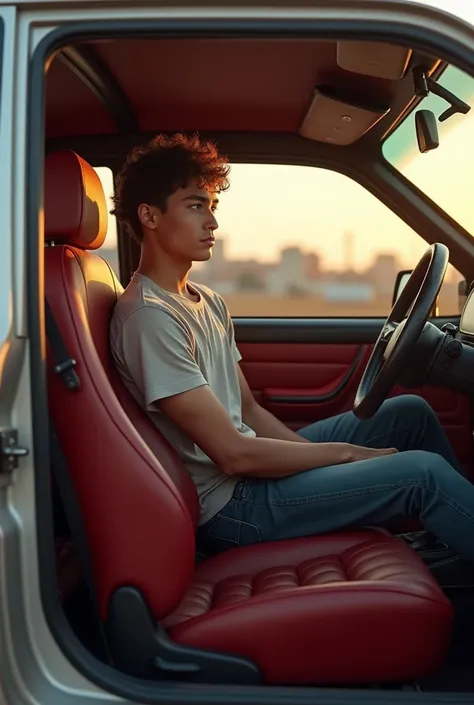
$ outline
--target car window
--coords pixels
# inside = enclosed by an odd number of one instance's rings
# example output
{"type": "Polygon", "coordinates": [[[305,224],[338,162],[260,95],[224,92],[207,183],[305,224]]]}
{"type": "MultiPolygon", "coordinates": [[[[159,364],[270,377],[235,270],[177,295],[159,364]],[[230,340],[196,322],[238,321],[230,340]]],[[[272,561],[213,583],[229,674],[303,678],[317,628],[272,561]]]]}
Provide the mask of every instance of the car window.
{"type": "Polygon", "coordinates": [[[108,261],[118,279],[120,279],[119,266],[119,259],[117,243],[117,225],[115,216],[109,214],[113,206],[112,197],[114,190],[114,182],[113,173],[111,169],[107,167],[96,167],[95,170],[101,181],[107,201],[107,207],[109,212],[108,219],[108,228],[104,243],[96,252],[100,254],[104,259],[108,261]]]}
{"type": "MultiPolygon", "coordinates": [[[[413,111],[385,141],[383,147],[383,155],[390,163],[469,232],[474,235],[474,210],[472,206],[472,179],[474,175],[474,109],[466,114],[457,114],[442,122],[437,120],[439,136],[439,147],[431,151],[423,153],[419,151],[416,138],[415,115],[417,111],[413,111]]],[[[448,66],[437,82],[470,106],[474,106],[474,78],[453,66],[448,66]]],[[[420,102],[417,109],[433,111],[437,119],[449,106],[448,102],[431,93],[420,102]]]]}
{"type": "MultiPolygon", "coordinates": [[[[233,316],[296,317],[384,316],[390,311],[397,272],[414,267],[428,245],[422,238],[374,196],[353,180],[341,174],[320,168],[269,164],[232,164],[229,190],[221,195],[216,215],[219,223],[212,258],[207,262],[194,264],[192,278],[209,286],[223,295],[233,316]]],[[[450,267],[440,298],[440,315],[459,314],[458,283],[463,277],[450,267]]]]}

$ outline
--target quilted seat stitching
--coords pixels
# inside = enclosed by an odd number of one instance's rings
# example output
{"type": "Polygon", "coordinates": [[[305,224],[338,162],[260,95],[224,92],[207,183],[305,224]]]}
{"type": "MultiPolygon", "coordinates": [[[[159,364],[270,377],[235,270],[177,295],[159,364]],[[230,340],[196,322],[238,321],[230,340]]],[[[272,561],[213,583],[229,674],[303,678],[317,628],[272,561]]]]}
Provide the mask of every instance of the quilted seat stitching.
{"type": "Polygon", "coordinates": [[[406,562],[409,555],[402,547],[391,546],[392,554],[387,557],[385,552],[387,544],[375,546],[369,542],[357,547],[348,549],[339,554],[332,554],[308,559],[296,565],[279,566],[258,571],[253,574],[231,576],[215,583],[207,582],[194,583],[174,615],[173,623],[178,623],[207,614],[214,609],[229,607],[264,594],[281,592],[298,588],[321,586],[327,587],[329,583],[357,583],[366,580],[380,582],[388,581],[396,577],[399,580],[416,579],[417,584],[430,585],[429,576],[420,575],[419,566],[406,562]]]}

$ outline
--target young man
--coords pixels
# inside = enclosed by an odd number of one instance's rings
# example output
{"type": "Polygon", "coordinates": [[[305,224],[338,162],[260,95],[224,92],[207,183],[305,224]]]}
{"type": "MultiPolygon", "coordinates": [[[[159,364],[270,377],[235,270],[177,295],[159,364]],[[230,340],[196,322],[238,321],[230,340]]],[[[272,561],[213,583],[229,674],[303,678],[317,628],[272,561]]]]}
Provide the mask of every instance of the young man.
{"type": "Polygon", "coordinates": [[[179,454],[191,474],[199,495],[201,511],[198,539],[204,551],[210,554],[237,545],[312,535],[363,525],[380,525],[402,516],[419,515],[425,527],[469,560],[474,560],[474,487],[460,474],[457,462],[433,410],[419,397],[407,396],[386,401],[373,419],[361,423],[351,412],[316,423],[295,434],[255,401],[238,363],[241,357],[235,343],[232,322],[223,299],[210,289],[187,280],[193,262],[209,260],[218,223],[215,215],[218,193],[228,188],[229,165],[212,144],[201,142],[197,136],[158,136],[145,147],[132,151],[118,177],[114,212],[141,244],[140,266],[116,306],[111,326],[111,345],[116,365],[128,389],[179,454]]]}

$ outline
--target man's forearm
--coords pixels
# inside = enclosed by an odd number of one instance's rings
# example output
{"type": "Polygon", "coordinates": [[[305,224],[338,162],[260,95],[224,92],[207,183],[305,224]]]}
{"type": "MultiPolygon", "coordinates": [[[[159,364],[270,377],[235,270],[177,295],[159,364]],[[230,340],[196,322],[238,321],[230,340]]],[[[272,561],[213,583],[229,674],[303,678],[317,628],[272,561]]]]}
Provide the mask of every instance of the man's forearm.
{"type": "Polygon", "coordinates": [[[255,403],[251,408],[246,411],[244,409],[243,420],[248,426],[253,429],[258,437],[300,442],[309,443],[309,441],[290,429],[272,414],[257,403],[255,403]]]}
{"type": "Polygon", "coordinates": [[[276,478],[289,476],[309,469],[346,463],[352,461],[352,447],[346,443],[311,443],[305,444],[292,441],[270,438],[242,436],[240,446],[231,463],[227,465],[226,474],[265,478],[276,478]]]}
{"type": "Polygon", "coordinates": [[[390,455],[397,452],[396,448],[376,449],[363,447],[341,442],[310,443],[306,444],[286,440],[240,435],[234,449],[229,449],[228,462],[221,464],[225,474],[265,478],[277,478],[289,476],[301,472],[312,469],[372,459],[385,455],[390,455]]]}

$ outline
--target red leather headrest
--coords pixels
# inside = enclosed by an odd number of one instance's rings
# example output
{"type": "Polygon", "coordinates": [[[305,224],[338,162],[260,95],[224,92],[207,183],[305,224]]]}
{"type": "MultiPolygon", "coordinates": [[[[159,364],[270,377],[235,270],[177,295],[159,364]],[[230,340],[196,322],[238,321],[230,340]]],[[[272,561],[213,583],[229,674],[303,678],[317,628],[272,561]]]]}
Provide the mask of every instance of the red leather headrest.
{"type": "Polygon", "coordinates": [[[69,244],[82,249],[92,250],[100,248],[104,241],[107,232],[108,216],[105,196],[100,179],[92,167],[74,152],[69,150],[49,154],[45,161],[45,240],[54,240],[55,244],[69,244]]]}

